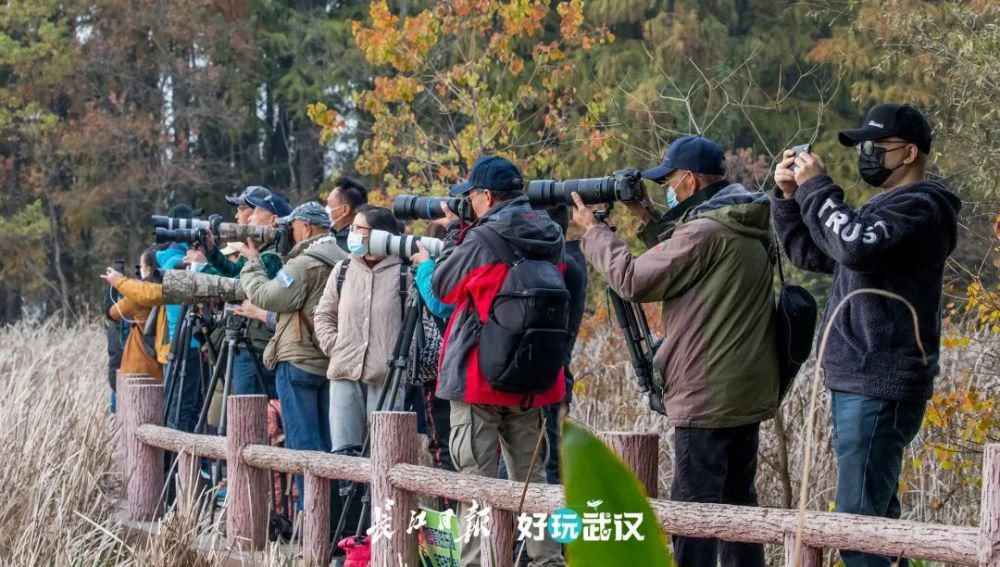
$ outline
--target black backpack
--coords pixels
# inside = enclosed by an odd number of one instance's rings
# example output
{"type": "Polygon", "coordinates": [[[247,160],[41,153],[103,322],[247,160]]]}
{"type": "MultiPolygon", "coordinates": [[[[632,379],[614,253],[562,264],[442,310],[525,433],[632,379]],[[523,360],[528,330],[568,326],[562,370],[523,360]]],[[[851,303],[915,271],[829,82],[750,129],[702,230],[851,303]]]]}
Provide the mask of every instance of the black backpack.
{"type": "Polygon", "coordinates": [[[777,318],[777,332],[779,371],[779,402],[784,398],[799,370],[811,353],[818,313],[816,299],[804,288],[797,285],[786,283],[779,249],[777,260],[780,283],[780,291],[776,306],[777,318]]]}
{"type": "Polygon", "coordinates": [[[479,368],[493,388],[499,391],[522,394],[530,396],[543,393],[554,385],[562,368],[568,344],[569,294],[562,274],[552,261],[524,257],[515,252],[500,234],[489,225],[482,225],[478,233],[497,256],[509,266],[509,271],[497,295],[492,300],[487,318],[483,323],[479,340],[479,368]]]}

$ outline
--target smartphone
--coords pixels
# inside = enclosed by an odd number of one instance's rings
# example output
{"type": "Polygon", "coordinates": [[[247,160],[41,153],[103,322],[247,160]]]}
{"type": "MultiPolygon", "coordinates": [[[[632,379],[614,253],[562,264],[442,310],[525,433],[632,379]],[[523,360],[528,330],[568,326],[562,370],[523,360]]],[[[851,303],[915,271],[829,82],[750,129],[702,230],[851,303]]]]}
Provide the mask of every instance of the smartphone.
{"type": "MultiPolygon", "coordinates": [[[[804,153],[811,153],[811,146],[810,142],[805,144],[797,145],[792,148],[796,158],[800,155],[804,153]]],[[[794,163],[791,167],[792,170],[796,169],[794,163]]]]}
{"type": "Polygon", "coordinates": [[[113,267],[116,271],[120,273],[124,273],[125,269],[125,259],[115,259],[113,262],[113,267]]]}

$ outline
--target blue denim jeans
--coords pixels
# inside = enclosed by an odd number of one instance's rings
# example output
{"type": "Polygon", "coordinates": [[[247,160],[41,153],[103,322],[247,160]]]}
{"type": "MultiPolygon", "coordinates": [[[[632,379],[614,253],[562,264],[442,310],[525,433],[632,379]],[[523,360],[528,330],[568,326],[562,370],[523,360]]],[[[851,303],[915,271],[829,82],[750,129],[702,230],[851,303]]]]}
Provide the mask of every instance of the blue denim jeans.
{"type": "Polygon", "coordinates": [[[265,391],[261,391],[257,378],[253,356],[246,348],[240,348],[233,360],[232,394],[241,395],[266,394],[271,400],[277,398],[275,379],[275,372],[265,367],[261,359],[257,359],[265,391]]]}
{"type": "MultiPolygon", "coordinates": [[[[835,508],[839,512],[899,519],[901,508],[897,493],[904,449],[913,440],[920,428],[926,407],[926,402],[898,402],[849,393],[832,391],[833,442],[838,464],[838,483],[835,508]]],[[[860,567],[889,566],[894,558],[841,550],[841,557],[847,567],[860,567]]],[[[908,564],[904,558],[899,564],[904,567],[908,564]]]]}
{"type": "MultiPolygon", "coordinates": [[[[329,452],[331,448],[329,416],[329,380],[324,376],[312,374],[299,369],[287,362],[279,362],[276,368],[276,386],[278,398],[280,402],[285,435],[285,446],[291,449],[329,452]]],[[[297,507],[301,509],[302,504],[301,499],[304,492],[304,483],[301,475],[295,475],[300,497],[297,507]]]]}

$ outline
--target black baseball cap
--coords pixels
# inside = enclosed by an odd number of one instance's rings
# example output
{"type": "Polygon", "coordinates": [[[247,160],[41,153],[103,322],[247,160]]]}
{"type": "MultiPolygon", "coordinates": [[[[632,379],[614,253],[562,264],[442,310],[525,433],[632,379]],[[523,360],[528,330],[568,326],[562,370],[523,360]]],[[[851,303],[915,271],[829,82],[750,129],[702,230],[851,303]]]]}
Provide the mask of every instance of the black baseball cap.
{"type": "Polygon", "coordinates": [[[725,174],[725,154],[721,146],[712,140],[699,136],[688,135],[676,139],[667,150],[661,164],[641,172],[644,178],[657,182],[661,182],[665,179],[676,169],[682,169],[701,174],[725,174]]]}
{"type": "Polygon", "coordinates": [[[270,195],[271,191],[265,187],[261,186],[248,186],[239,194],[226,195],[226,201],[233,205],[241,205],[254,206],[249,203],[248,197],[253,196],[259,199],[263,199],[270,195]]]}
{"type": "Polygon", "coordinates": [[[841,131],[838,135],[839,142],[845,146],[853,146],[859,143],[870,140],[874,141],[892,137],[897,137],[915,145],[924,153],[929,153],[932,139],[931,127],[925,116],[918,110],[910,105],[889,103],[878,105],[871,109],[867,114],[860,128],[841,131]]]}
{"type": "Polygon", "coordinates": [[[474,189],[487,189],[493,191],[510,193],[523,191],[524,180],[520,171],[513,163],[506,159],[498,156],[482,156],[475,161],[469,179],[451,187],[450,192],[451,196],[460,196],[474,189]]]}

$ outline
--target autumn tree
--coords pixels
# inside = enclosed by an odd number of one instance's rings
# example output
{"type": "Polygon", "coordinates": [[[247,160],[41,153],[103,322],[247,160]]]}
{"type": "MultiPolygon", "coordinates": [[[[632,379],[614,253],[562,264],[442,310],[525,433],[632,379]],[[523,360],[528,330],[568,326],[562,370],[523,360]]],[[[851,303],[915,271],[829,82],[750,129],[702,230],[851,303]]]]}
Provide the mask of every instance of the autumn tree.
{"type": "Polygon", "coordinates": [[[393,13],[384,0],[371,3],[368,21],[354,23],[355,40],[377,72],[373,86],[356,95],[357,107],[371,118],[357,163],[358,171],[377,178],[390,192],[440,190],[464,177],[477,156],[487,153],[503,155],[518,163],[528,177],[566,177],[581,162],[605,163],[609,157],[601,122],[606,103],[600,92],[582,93],[589,71],[578,65],[576,55],[614,40],[606,29],[585,24],[582,0],[553,3],[537,0],[494,2],[466,0],[437,3],[404,17],[393,13]]]}

